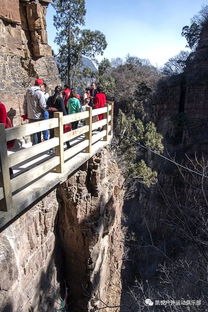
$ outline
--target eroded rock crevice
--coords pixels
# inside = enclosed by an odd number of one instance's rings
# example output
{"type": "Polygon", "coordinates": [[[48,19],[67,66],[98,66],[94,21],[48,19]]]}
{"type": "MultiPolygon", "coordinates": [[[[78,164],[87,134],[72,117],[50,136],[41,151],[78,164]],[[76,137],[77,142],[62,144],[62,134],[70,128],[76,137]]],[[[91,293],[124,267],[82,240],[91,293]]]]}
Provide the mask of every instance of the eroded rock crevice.
{"type": "Polygon", "coordinates": [[[65,182],[41,200],[0,233],[0,272],[1,276],[0,287],[0,310],[13,312],[28,311],[41,312],[56,311],[64,304],[69,312],[91,312],[96,311],[106,303],[105,312],[111,311],[107,306],[117,305],[119,310],[121,291],[121,281],[120,276],[123,254],[123,235],[121,229],[121,211],[123,204],[123,178],[110,152],[106,149],[94,156],[65,182]],[[93,188],[98,192],[93,195],[88,191],[93,188]],[[95,182],[93,186],[88,185],[95,182]],[[89,175],[94,177],[89,179],[89,175]]]}
{"type": "MultiPolygon", "coordinates": [[[[112,161],[109,153],[106,151],[94,157],[80,170],[58,189],[58,197],[63,200],[58,215],[59,224],[58,228],[65,259],[65,281],[69,291],[69,298],[67,305],[70,311],[95,311],[102,306],[104,301],[107,305],[120,305],[120,299],[121,287],[120,274],[123,251],[123,235],[121,229],[121,211],[123,200],[123,195],[122,184],[123,180],[115,162],[112,161]],[[97,192],[88,192],[93,189],[97,192]]],[[[105,311],[109,311],[107,307],[105,311]]]]}

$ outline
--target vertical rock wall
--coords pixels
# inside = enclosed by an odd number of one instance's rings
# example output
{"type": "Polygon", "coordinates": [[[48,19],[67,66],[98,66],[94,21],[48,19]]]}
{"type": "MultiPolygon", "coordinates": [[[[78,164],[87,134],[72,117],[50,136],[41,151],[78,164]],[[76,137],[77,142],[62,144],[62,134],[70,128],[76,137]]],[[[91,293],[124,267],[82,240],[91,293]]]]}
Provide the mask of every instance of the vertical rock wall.
{"type": "Polygon", "coordinates": [[[55,246],[56,240],[54,230],[56,214],[58,209],[58,204],[56,198],[56,192],[52,191],[49,195],[32,208],[4,230],[0,235],[0,311],[5,312],[21,312],[32,311],[43,312],[54,311],[54,301],[60,297],[57,279],[57,272],[55,264],[55,246]]]}
{"type": "MultiPolygon", "coordinates": [[[[100,307],[105,307],[104,312],[111,311],[107,306],[120,305],[121,285],[120,275],[123,252],[123,236],[121,230],[121,210],[123,202],[123,192],[122,188],[123,180],[115,161],[112,160],[112,155],[105,149],[103,152],[95,156],[89,161],[64,183],[31,208],[0,233],[0,312],[45,312],[58,310],[65,301],[69,312],[96,311],[100,307]]],[[[120,311],[118,306],[114,311],[120,311]]]]}
{"type": "Polygon", "coordinates": [[[22,108],[23,101],[26,89],[28,86],[34,83],[34,78],[40,77],[44,79],[47,84],[52,88],[56,85],[60,83],[57,67],[50,47],[47,42],[47,37],[45,16],[48,3],[52,1],[46,0],[42,1],[22,0],[1,0],[0,7],[0,94],[0,101],[4,102],[8,111],[11,107],[16,111],[16,115],[14,119],[14,124],[20,124],[21,120],[20,115],[23,113],[22,108]]]}
{"type": "Polygon", "coordinates": [[[192,117],[203,118],[204,114],[205,103],[207,96],[208,68],[208,25],[204,24],[202,29],[198,46],[196,51],[191,53],[188,59],[187,66],[183,74],[173,76],[169,79],[165,79],[162,81],[160,81],[159,89],[159,93],[160,99],[157,103],[158,117],[163,119],[163,116],[171,113],[176,114],[180,111],[179,105],[180,107],[181,94],[184,88],[185,97],[184,95],[184,111],[188,116],[192,117]]]}
{"type": "Polygon", "coordinates": [[[64,254],[65,266],[65,282],[68,289],[68,298],[67,302],[69,310],[74,312],[95,311],[104,306],[104,311],[111,311],[110,306],[119,306],[113,311],[119,311],[121,288],[120,274],[123,254],[123,235],[121,229],[121,212],[123,201],[123,191],[122,189],[123,179],[119,170],[115,162],[113,163],[111,154],[106,151],[99,155],[95,156],[64,184],[59,187],[58,196],[61,202],[62,209],[59,210],[58,219],[60,239],[64,254]]]}
{"type": "Polygon", "coordinates": [[[177,145],[190,146],[196,143],[207,144],[208,140],[208,135],[207,116],[206,112],[207,108],[208,87],[208,24],[205,23],[202,29],[198,46],[195,52],[191,53],[188,59],[186,68],[184,73],[167,78],[160,81],[158,87],[155,99],[156,111],[156,123],[157,121],[159,131],[163,134],[169,144],[175,146],[177,145]]]}

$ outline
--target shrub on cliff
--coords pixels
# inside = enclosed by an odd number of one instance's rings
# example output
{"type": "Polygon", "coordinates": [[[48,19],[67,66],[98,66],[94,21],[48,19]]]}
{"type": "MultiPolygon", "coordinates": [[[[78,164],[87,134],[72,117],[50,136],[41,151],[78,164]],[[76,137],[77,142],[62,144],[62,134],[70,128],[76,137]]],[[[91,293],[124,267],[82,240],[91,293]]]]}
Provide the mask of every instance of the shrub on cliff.
{"type": "Polygon", "coordinates": [[[162,72],[166,75],[170,76],[173,75],[177,75],[183,73],[188,61],[188,56],[189,58],[190,52],[188,51],[181,51],[179,54],[169,59],[168,62],[165,63],[162,69],[162,72]]]}
{"type": "Polygon", "coordinates": [[[151,122],[146,122],[143,120],[135,118],[135,115],[126,116],[120,109],[119,112],[116,125],[114,146],[117,146],[116,150],[120,160],[121,165],[124,169],[124,173],[127,179],[133,179],[143,183],[148,186],[157,182],[157,173],[153,170],[145,163],[145,159],[147,160],[143,146],[150,148],[159,153],[163,152],[162,136],[158,133],[157,133],[155,125],[151,122]]]}
{"type": "Polygon", "coordinates": [[[191,50],[195,50],[199,42],[201,33],[202,33],[203,29],[207,28],[208,26],[208,6],[207,5],[203,6],[199,13],[192,18],[190,27],[187,25],[183,27],[181,35],[185,37],[187,41],[187,45],[191,50]]]}
{"type": "Polygon", "coordinates": [[[115,127],[114,147],[119,158],[121,166],[127,179],[133,179],[143,183],[149,186],[156,182],[157,173],[150,168],[150,163],[147,158],[147,154],[143,147],[150,148],[160,153],[163,151],[162,136],[158,133],[154,124],[151,120],[152,109],[150,101],[154,89],[161,74],[147,61],[134,57],[128,56],[125,62],[119,62],[117,67],[113,67],[107,59],[99,66],[98,79],[103,84],[108,81],[108,90],[106,89],[111,98],[115,99],[115,118],[114,123],[115,127]]]}

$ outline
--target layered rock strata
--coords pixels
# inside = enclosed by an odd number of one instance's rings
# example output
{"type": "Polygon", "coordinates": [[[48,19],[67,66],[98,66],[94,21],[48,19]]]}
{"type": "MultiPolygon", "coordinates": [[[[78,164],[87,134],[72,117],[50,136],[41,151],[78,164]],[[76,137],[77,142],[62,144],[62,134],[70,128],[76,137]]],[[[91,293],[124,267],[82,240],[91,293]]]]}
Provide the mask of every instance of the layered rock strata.
{"type": "Polygon", "coordinates": [[[43,1],[1,0],[0,7],[0,88],[0,99],[7,107],[8,111],[11,107],[15,112],[14,124],[18,124],[21,122],[20,115],[23,114],[22,108],[25,92],[27,87],[34,83],[34,78],[40,77],[44,79],[47,84],[52,88],[56,85],[60,83],[57,67],[50,47],[47,42],[47,37],[45,16],[48,3],[52,1],[45,0],[43,1]]]}

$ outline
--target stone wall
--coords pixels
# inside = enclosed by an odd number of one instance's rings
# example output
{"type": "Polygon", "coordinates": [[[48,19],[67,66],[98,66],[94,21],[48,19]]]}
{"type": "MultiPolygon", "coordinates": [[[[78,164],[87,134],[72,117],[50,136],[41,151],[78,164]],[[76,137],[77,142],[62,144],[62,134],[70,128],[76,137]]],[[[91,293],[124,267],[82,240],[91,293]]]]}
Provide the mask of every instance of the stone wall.
{"type": "Polygon", "coordinates": [[[52,1],[40,1],[6,0],[1,0],[0,7],[0,94],[0,100],[6,105],[7,109],[14,108],[16,115],[13,121],[15,125],[20,124],[22,121],[20,117],[23,113],[22,108],[26,88],[34,83],[34,79],[38,77],[43,78],[50,88],[54,88],[60,81],[56,64],[50,47],[47,42],[47,37],[45,16],[48,3],[52,1]]]}
{"type": "MultiPolygon", "coordinates": [[[[0,233],[0,312],[24,312],[28,311],[39,312],[53,311],[61,307],[61,302],[66,302],[68,312],[97,311],[98,307],[103,307],[102,300],[107,306],[120,305],[121,284],[120,275],[123,252],[123,236],[121,230],[121,211],[123,203],[122,176],[109,151],[105,150],[103,152],[95,156],[89,161],[64,183],[54,190],[0,233]]],[[[112,311],[106,307],[104,311],[112,311]]]]}

